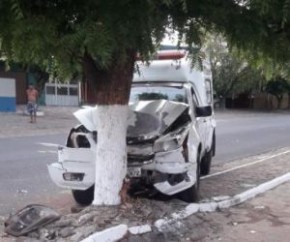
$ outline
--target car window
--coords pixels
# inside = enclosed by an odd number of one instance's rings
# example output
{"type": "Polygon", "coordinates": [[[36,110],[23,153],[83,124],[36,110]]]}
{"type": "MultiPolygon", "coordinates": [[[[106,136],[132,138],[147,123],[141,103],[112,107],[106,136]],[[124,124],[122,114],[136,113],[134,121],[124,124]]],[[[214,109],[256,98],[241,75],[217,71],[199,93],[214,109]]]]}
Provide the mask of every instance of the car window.
{"type": "Polygon", "coordinates": [[[187,103],[187,100],[185,90],[183,87],[179,87],[151,86],[133,86],[131,90],[130,99],[130,103],[139,101],[144,100],[161,100],[161,99],[178,102],[185,103],[187,103]]]}
{"type": "Polygon", "coordinates": [[[213,100],[212,99],[213,94],[212,93],[212,86],[211,79],[207,78],[205,80],[206,93],[207,103],[210,104],[211,104],[213,100]]]}

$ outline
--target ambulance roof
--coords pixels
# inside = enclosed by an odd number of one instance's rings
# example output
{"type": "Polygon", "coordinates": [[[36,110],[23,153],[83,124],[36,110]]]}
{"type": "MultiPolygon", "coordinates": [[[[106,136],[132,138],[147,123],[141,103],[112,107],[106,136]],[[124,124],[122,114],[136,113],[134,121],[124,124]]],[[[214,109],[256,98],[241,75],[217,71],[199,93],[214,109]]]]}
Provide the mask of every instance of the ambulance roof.
{"type": "Polygon", "coordinates": [[[151,81],[161,81],[184,82],[193,82],[202,78],[203,78],[203,72],[200,71],[191,67],[191,63],[187,56],[185,51],[162,51],[158,53],[157,60],[152,60],[149,64],[139,61],[137,63],[137,71],[134,73],[133,82],[146,81],[150,82],[151,81]]]}
{"type": "MultiPolygon", "coordinates": [[[[141,61],[137,62],[137,70],[134,74],[133,81],[134,83],[143,82],[161,82],[165,81],[168,82],[181,83],[188,82],[192,83],[195,88],[195,90],[200,98],[200,102],[204,105],[207,105],[207,88],[205,82],[207,80],[211,81],[211,75],[210,66],[206,59],[203,63],[204,71],[201,71],[196,68],[192,68],[191,61],[187,56],[185,50],[171,50],[167,51],[158,52],[157,59],[150,62],[149,65],[141,61]]],[[[212,86],[212,84],[209,85],[212,86]]]]}

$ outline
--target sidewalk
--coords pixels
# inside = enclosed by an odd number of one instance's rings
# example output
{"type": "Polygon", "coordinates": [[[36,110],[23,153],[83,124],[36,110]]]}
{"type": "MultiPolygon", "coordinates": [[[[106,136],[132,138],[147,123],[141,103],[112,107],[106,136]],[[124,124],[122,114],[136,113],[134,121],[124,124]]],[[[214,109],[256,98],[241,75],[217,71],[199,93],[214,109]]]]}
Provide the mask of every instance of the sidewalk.
{"type": "Polygon", "coordinates": [[[77,124],[77,121],[72,114],[75,111],[79,109],[79,107],[54,107],[42,106],[38,109],[44,112],[44,116],[37,117],[37,123],[30,123],[30,117],[24,114],[25,106],[17,106],[17,113],[6,113],[0,112],[0,138],[25,136],[40,135],[60,133],[68,133],[71,128],[77,124]]]}
{"type": "Polygon", "coordinates": [[[217,231],[207,238],[204,239],[205,242],[212,241],[235,242],[233,241],[241,242],[285,242],[289,241],[290,221],[290,183],[288,182],[272,190],[267,192],[262,195],[239,206],[230,208],[229,210],[209,215],[213,223],[218,227],[217,231]]]}

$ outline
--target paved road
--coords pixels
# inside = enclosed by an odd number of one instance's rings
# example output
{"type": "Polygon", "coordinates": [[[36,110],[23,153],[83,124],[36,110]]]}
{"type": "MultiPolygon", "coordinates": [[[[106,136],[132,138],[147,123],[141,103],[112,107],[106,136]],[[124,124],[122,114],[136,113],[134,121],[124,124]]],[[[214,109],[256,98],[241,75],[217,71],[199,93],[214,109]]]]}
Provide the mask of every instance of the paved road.
{"type": "Polygon", "coordinates": [[[65,139],[66,134],[61,135],[57,135],[37,136],[0,139],[0,163],[1,167],[0,172],[0,215],[11,211],[20,207],[27,202],[34,203],[42,196],[47,193],[52,194],[59,192],[61,190],[53,184],[50,179],[47,170],[46,165],[55,160],[56,154],[48,153],[41,153],[37,151],[44,149],[36,142],[60,142],[65,139]]]}
{"type": "Polygon", "coordinates": [[[262,113],[240,112],[227,112],[223,113],[217,113],[217,154],[213,161],[217,163],[230,161],[262,153],[284,147],[290,146],[290,113],[262,113]]]}
{"type": "MultiPolygon", "coordinates": [[[[45,195],[56,197],[62,190],[56,187],[49,178],[46,165],[55,159],[56,155],[49,153],[40,153],[39,150],[45,150],[36,144],[41,142],[64,143],[67,134],[64,131],[58,134],[43,135],[24,137],[0,138],[0,163],[1,167],[0,172],[0,215],[4,215],[17,209],[28,203],[34,203],[41,200],[45,195]]],[[[217,155],[214,161],[217,164],[261,153],[281,147],[290,146],[290,140],[289,136],[290,130],[290,114],[255,113],[243,112],[217,113],[217,125],[218,123],[217,136],[218,140],[217,147],[217,155]]]]}

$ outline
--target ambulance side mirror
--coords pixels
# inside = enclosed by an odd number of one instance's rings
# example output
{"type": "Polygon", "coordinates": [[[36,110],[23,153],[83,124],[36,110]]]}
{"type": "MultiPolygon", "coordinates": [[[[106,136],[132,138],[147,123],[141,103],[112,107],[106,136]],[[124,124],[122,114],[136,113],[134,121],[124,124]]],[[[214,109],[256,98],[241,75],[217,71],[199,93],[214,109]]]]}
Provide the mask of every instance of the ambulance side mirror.
{"type": "Polygon", "coordinates": [[[207,117],[212,115],[212,107],[210,106],[204,106],[202,107],[196,107],[196,117],[207,117]]]}

